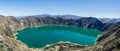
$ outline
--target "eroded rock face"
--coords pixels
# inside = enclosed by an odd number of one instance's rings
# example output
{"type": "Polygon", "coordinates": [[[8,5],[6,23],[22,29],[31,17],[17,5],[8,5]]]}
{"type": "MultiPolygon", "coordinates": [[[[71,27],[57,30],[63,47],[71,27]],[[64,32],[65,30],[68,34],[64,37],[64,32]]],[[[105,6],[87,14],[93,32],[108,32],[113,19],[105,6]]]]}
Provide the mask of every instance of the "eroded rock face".
{"type": "Polygon", "coordinates": [[[54,18],[49,16],[45,17],[35,17],[31,16],[23,18],[16,18],[12,16],[4,17],[6,16],[0,16],[0,51],[119,51],[120,47],[120,38],[119,40],[120,34],[119,36],[120,32],[120,23],[103,23],[96,19],[97,18],[88,17],[90,18],[86,18],[74,19],[76,20],[72,19],[65,19],[58,17],[60,18],[54,18]],[[83,27],[96,29],[102,31],[104,31],[104,34],[98,38],[97,43],[95,46],[82,46],[70,43],[65,42],[61,43],[56,43],[52,45],[46,47],[42,49],[31,49],[26,46],[26,45],[21,42],[20,42],[15,39],[15,35],[17,32],[15,31],[28,27],[45,26],[43,25],[61,25],[74,26],[83,27]]]}

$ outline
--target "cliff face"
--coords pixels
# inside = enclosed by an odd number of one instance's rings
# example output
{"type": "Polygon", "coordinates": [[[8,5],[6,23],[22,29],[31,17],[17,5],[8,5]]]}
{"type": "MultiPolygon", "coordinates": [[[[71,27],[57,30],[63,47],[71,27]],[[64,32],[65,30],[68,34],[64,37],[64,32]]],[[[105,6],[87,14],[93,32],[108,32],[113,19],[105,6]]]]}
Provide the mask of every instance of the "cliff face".
{"type": "Polygon", "coordinates": [[[71,19],[65,19],[58,17],[59,18],[49,17],[51,16],[45,17],[33,17],[31,16],[29,17],[19,19],[19,23],[20,21],[22,25],[23,24],[25,27],[29,26],[33,26],[46,25],[63,25],[74,26],[83,27],[90,28],[97,29],[101,31],[105,31],[106,29],[103,28],[107,26],[104,26],[107,24],[104,24],[95,18],[91,17],[85,18],[75,19],[77,20],[71,19]]]}
{"type": "Polygon", "coordinates": [[[65,19],[58,17],[59,18],[54,18],[50,16],[44,17],[35,17],[31,16],[23,18],[16,18],[12,16],[7,17],[3,16],[0,16],[0,51],[34,51],[32,50],[36,51],[37,50],[50,51],[50,49],[52,49],[51,51],[56,49],[56,47],[58,47],[60,48],[56,50],[63,51],[69,51],[71,50],[70,49],[74,51],[77,50],[83,50],[81,51],[90,50],[97,50],[95,51],[100,50],[98,51],[102,50],[100,51],[107,50],[105,51],[110,50],[118,50],[119,48],[118,49],[119,45],[119,36],[120,32],[119,34],[120,23],[103,23],[96,19],[97,18],[88,17],[90,18],[86,18],[74,19],[76,20],[72,19],[65,19]],[[77,45],[71,43],[67,43],[68,44],[70,45],[63,45],[66,44],[66,43],[54,44],[50,46],[43,49],[31,49],[26,46],[26,45],[21,42],[17,41],[15,38],[16,31],[22,29],[26,27],[34,27],[39,26],[43,26],[46,25],[61,25],[74,26],[83,27],[96,29],[98,30],[106,32],[101,36],[98,38],[96,46],[91,47],[87,46],[83,46],[77,45]],[[68,48],[69,50],[67,50],[68,48]]]}

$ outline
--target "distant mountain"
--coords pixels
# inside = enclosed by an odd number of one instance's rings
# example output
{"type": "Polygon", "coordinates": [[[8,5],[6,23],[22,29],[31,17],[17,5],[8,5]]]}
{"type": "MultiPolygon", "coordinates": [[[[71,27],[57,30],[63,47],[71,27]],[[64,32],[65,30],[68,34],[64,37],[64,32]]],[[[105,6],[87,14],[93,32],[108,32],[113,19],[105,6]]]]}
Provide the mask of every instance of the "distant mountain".
{"type": "Polygon", "coordinates": [[[22,18],[31,16],[34,17],[50,17],[57,18],[60,17],[58,18],[69,19],[77,19],[81,18],[81,16],[69,15],[51,15],[47,14],[43,14],[41,15],[35,15],[23,16],[15,16],[18,18],[22,18]]]}
{"type": "Polygon", "coordinates": [[[58,18],[59,16],[59,18],[68,19],[80,19],[81,17],[81,16],[69,15],[53,15],[52,17],[58,18]]]}
{"type": "Polygon", "coordinates": [[[99,18],[100,21],[104,23],[111,23],[120,22],[120,18],[99,18]]]}
{"type": "MultiPolygon", "coordinates": [[[[59,18],[68,19],[72,19],[76,20],[81,18],[85,18],[81,16],[71,15],[53,15],[47,14],[43,14],[41,15],[35,15],[23,16],[15,16],[18,18],[22,18],[31,16],[34,17],[48,17],[59,18]]],[[[120,18],[96,18],[99,20],[104,23],[111,23],[120,22],[120,18]]]]}

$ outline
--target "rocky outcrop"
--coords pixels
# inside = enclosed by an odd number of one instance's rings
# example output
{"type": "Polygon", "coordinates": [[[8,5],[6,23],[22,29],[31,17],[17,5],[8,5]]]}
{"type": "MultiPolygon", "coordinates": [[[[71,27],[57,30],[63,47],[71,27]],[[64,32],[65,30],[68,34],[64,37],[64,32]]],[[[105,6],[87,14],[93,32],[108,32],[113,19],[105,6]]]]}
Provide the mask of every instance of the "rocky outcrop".
{"type": "Polygon", "coordinates": [[[49,45],[44,48],[44,51],[79,51],[77,50],[81,51],[79,50],[84,51],[87,49],[87,50],[93,47],[87,46],[82,46],[78,44],[74,44],[69,42],[59,42],[57,43],[56,43],[49,45]]]}
{"type": "Polygon", "coordinates": [[[0,16],[0,51],[38,51],[36,50],[43,51],[56,51],[54,50],[63,51],[88,51],[92,50],[90,51],[113,51],[111,50],[115,51],[119,50],[120,45],[119,38],[120,30],[119,32],[120,28],[120,23],[103,23],[97,19],[92,17],[85,18],[73,19],[64,19],[59,17],[57,18],[51,17],[53,16],[41,17],[37,17],[31,16],[23,18],[16,18],[12,16],[0,16]],[[17,32],[15,31],[28,27],[32,27],[43,26],[45,25],[62,25],[73,26],[82,27],[96,29],[102,31],[104,31],[104,34],[99,37],[97,41],[97,44],[94,46],[83,46],[70,43],[65,42],[61,43],[56,43],[48,46],[42,49],[38,49],[28,48],[26,45],[19,41],[15,39],[15,36],[17,32]]]}

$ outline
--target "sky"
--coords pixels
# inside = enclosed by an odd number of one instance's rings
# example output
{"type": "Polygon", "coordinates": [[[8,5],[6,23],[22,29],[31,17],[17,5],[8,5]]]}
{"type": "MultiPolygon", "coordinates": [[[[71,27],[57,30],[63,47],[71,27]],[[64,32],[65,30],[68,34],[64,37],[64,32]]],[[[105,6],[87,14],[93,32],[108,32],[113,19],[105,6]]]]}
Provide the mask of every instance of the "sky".
{"type": "Polygon", "coordinates": [[[36,15],[46,14],[57,15],[74,15],[88,17],[90,16],[100,18],[120,18],[120,0],[0,0],[0,15],[11,16],[21,16],[36,15]]]}

